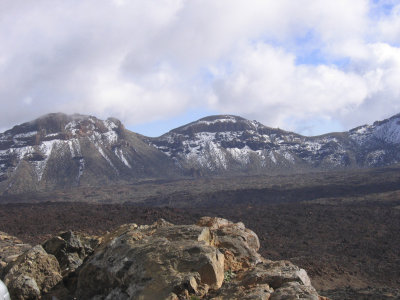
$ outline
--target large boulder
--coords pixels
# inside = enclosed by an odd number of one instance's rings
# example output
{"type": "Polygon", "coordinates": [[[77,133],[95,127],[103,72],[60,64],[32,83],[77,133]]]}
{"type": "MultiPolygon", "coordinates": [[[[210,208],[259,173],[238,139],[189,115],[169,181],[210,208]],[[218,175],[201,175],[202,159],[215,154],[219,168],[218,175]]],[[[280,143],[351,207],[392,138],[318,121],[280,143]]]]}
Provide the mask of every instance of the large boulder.
{"type": "Polygon", "coordinates": [[[264,262],[259,264],[253,268],[241,275],[243,285],[250,286],[257,284],[267,284],[275,289],[282,287],[285,283],[290,282],[297,282],[305,286],[311,286],[311,282],[305,270],[298,267],[294,265],[288,261],[269,261],[265,260],[264,262]]]}
{"type": "Polygon", "coordinates": [[[245,227],[243,223],[234,223],[224,219],[203,217],[194,225],[174,225],[161,219],[152,225],[139,226],[135,224],[126,224],[98,238],[67,231],[43,243],[45,250],[39,245],[20,255],[14,262],[10,262],[4,269],[5,279],[13,299],[90,299],[94,300],[131,299],[145,300],[150,299],[181,300],[186,299],[239,300],[287,300],[296,299],[323,300],[312,286],[306,271],[287,261],[271,261],[260,256],[258,252],[260,245],[256,234],[245,227]]]}
{"type": "Polygon", "coordinates": [[[59,264],[57,260],[53,255],[49,255],[40,245],[34,247],[22,254],[14,261],[8,264],[4,271],[4,281],[8,288],[12,299],[15,300],[32,299],[40,299],[42,294],[48,292],[62,280],[59,264]]]}
{"type": "Polygon", "coordinates": [[[264,262],[258,264],[250,268],[241,270],[235,273],[231,274],[229,280],[217,291],[210,294],[212,300],[244,299],[248,300],[253,299],[267,299],[286,300],[303,299],[316,300],[320,299],[318,294],[312,286],[309,278],[306,272],[291,263],[287,261],[277,261],[275,262],[264,259],[264,262]]]}
{"type": "Polygon", "coordinates": [[[197,223],[198,226],[205,226],[209,228],[214,237],[214,245],[224,254],[225,260],[225,271],[236,271],[248,268],[262,262],[262,258],[258,252],[260,245],[259,240],[256,234],[245,226],[242,222],[234,223],[222,218],[210,217],[202,217],[197,223]]]}
{"type": "Polygon", "coordinates": [[[311,286],[307,286],[303,285],[299,282],[295,281],[290,282],[286,283],[280,287],[271,295],[270,300],[295,300],[299,299],[316,300],[322,300],[323,298],[319,296],[315,289],[311,286]]]}
{"type": "Polygon", "coordinates": [[[82,299],[173,299],[178,297],[185,297],[191,294],[204,294],[210,289],[217,289],[221,287],[224,277],[224,257],[217,248],[212,246],[212,236],[208,228],[195,225],[176,226],[161,220],[150,226],[138,226],[134,224],[126,225],[105,237],[103,242],[92,257],[85,263],[79,273],[76,296],[82,299]]]}

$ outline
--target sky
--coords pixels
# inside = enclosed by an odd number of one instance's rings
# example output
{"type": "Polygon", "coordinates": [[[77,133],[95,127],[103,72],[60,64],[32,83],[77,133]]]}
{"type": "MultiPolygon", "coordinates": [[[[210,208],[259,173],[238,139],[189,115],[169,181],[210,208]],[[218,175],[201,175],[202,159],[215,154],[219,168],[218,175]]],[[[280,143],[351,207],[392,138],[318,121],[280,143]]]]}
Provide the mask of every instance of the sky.
{"type": "Polygon", "coordinates": [[[0,0],[0,131],[50,112],[78,113],[93,115],[103,119],[111,116],[120,119],[128,129],[150,136],[158,136],[174,128],[208,115],[231,114],[258,121],[268,126],[277,127],[306,135],[314,135],[335,131],[341,131],[389,117],[400,112],[400,0],[245,0],[38,0],[34,1],[12,0],[0,0]]]}

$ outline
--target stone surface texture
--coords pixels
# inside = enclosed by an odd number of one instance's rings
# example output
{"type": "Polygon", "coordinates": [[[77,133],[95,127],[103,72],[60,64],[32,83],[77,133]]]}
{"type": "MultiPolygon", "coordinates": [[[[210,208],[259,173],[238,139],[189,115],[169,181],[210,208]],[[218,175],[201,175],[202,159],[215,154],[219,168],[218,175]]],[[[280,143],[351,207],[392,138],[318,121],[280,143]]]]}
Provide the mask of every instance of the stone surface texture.
{"type": "Polygon", "coordinates": [[[37,245],[19,256],[16,260],[7,265],[3,271],[4,277],[3,279],[9,290],[11,299],[40,299],[41,295],[49,291],[62,280],[59,264],[55,257],[47,253],[42,246],[37,245]]]}
{"type": "Polygon", "coordinates": [[[306,271],[297,267],[288,261],[271,261],[260,256],[257,252],[260,246],[257,235],[242,223],[235,223],[219,218],[202,217],[195,225],[174,225],[162,219],[151,225],[126,224],[100,237],[93,237],[69,231],[60,234],[46,241],[42,246],[38,245],[23,253],[14,261],[8,263],[4,268],[2,278],[7,284],[14,299],[91,299],[95,300],[128,299],[167,299],[171,300],[190,299],[211,299],[215,300],[240,299],[298,299],[323,300],[312,286],[306,271]]]}

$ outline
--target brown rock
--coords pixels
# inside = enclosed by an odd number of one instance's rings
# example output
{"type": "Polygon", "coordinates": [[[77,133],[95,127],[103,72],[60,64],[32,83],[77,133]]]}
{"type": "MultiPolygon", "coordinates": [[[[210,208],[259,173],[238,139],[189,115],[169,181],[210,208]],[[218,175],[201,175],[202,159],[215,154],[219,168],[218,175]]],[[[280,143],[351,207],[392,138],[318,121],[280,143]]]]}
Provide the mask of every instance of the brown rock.
{"type": "MultiPolygon", "coordinates": [[[[98,239],[69,232],[64,233],[45,242],[44,246],[49,253],[54,253],[58,260],[44,251],[41,246],[36,246],[6,266],[6,282],[14,299],[74,299],[139,299],[156,299],[181,300],[185,299],[242,300],[261,299],[268,300],[299,299],[324,300],[314,289],[306,272],[288,261],[271,261],[263,258],[258,254],[259,244],[256,234],[240,223],[233,223],[225,219],[204,217],[195,225],[176,225],[160,220],[151,225],[126,224],[98,239]],[[59,263],[65,276],[61,282],[59,263]]],[[[10,255],[10,260],[16,259],[10,255]]]]}
{"type": "Polygon", "coordinates": [[[278,289],[273,293],[272,294],[270,300],[295,300],[299,299],[312,300],[318,300],[320,299],[318,294],[315,289],[311,286],[305,286],[298,282],[288,282],[278,289]]]}
{"type": "Polygon", "coordinates": [[[60,268],[58,262],[54,256],[49,254],[39,245],[32,248],[18,257],[15,261],[9,264],[4,271],[5,276],[4,279],[5,283],[8,287],[12,299],[40,299],[42,293],[47,292],[63,279],[60,273],[60,268]]]}
{"type": "Polygon", "coordinates": [[[170,298],[174,295],[185,297],[190,294],[194,294],[207,286],[217,289],[222,285],[224,274],[224,256],[212,245],[212,236],[209,229],[195,225],[187,226],[175,226],[169,223],[161,221],[149,226],[139,226],[131,225],[122,227],[107,235],[101,245],[83,266],[79,274],[76,296],[83,299],[94,299],[98,296],[111,297],[122,299],[165,299],[170,298]]]}
{"type": "Polygon", "coordinates": [[[244,268],[248,268],[261,262],[262,258],[258,253],[260,245],[257,235],[252,231],[246,228],[242,222],[234,223],[224,219],[220,218],[203,217],[198,221],[197,225],[202,226],[207,226],[215,238],[215,246],[224,254],[225,260],[225,270],[238,271],[244,268]]]}
{"type": "Polygon", "coordinates": [[[246,272],[240,275],[240,277],[242,280],[242,284],[246,286],[252,286],[258,284],[267,284],[276,289],[282,287],[285,283],[292,282],[297,282],[305,286],[311,286],[311,282],[305,270],[298,267],[294,265],[288,261],[266,261],[263,263],[258,265],[246,272]]]}
{"type": "Polygon", "coordinates": [[[22,253],[32,248],[32,246],[24,243],[19,239],[13,236],[11,236],[4,232],[0,232],[0,276],[2,271],[7,265],[9,263],[16,260],[22,253]]]}
{"type": "Polygon", "coordinates": [[[271,293],[274,291],[266,284],[262,285],[258,285],[250,288],[247,288],[241,285],[235,281],[231,283],[224,284],[221,289],[216,292],[210,299],[215,300],[266,300],[270,299],[271,293]]]}

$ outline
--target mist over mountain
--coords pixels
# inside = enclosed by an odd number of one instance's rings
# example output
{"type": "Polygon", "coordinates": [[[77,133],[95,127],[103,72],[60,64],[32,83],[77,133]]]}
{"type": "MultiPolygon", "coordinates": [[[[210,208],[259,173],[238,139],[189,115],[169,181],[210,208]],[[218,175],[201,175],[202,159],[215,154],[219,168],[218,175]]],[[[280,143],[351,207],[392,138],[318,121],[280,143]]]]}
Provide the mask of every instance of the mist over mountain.
{"type": "Polygon", "coordinates": [[[258,122],[231,115],[209,116],[175,129],[157,138],[146,137],[127,130],[119,120],[112,118],[101,120],[92,116],[56,113],[43,116],[35,120],[18,125],[0,134],[0,192],[15,193],[37,190],[83,186],[104,185],[116,182],[130,182],[147,179],[168,179],[198,176],[226,176],[264,174],[277,174],[357,168],[380,167],[398,163],[400,159],[400,114],[385,120],[355,128],[347,132],[331,133],[320,136],[308,137],[279,129],[268,127],[258,122]]]}

